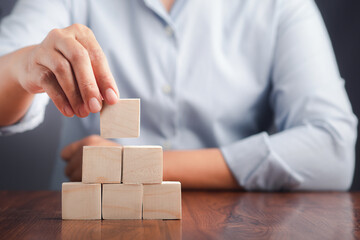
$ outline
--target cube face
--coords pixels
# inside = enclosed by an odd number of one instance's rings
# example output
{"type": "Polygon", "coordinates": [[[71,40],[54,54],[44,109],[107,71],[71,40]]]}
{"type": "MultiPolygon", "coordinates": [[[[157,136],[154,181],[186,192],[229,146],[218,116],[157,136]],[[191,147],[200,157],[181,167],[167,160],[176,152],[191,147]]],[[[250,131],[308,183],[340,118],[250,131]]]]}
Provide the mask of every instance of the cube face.
{"type": "Polygon", "coordinates": [[[143,190],[143,186],[140,184],[103,184],[102,209],[102,213],[103,219],[142,219],[142,208],[143,190]]]}
{"type": "Polygon", "coordinates": [[[140,133],[140,99],[120,99],[117,104],[111,105],[104,105],[100,115],[100,128],[101,136],[105,138],[134,138],[139,137],[140,133]]]}
{"type": "Polygon", "coordinates": [[[164,182],[161,184],[155,184],[143,185],[143,190],[144,194],[143,199],[143,219],[182,219],[181,200],[181,186],[180,182],[164,182]]]}
{"type": "Polygon", "coordinates": [[[101,184],[85,184],[78,182],[71,182],[67,183],[62,183],[62,219],[76,219],[80,220],[91,219],[101,219],[101,184]]]}
{"type": "Polygon", "coordinates": [[[122,182],[125,184],[155,183],[161,183],[163,178],[163,151],[161,146],[123,146],[123,175],[122,182]]]}
{"type": "Polygon", "coordinates": [[[122,147],[112,146],[84,146],[83,151],[83,159],[82,182],[85,183],[120,183],[121,181],[122,150],[122,147]]]}

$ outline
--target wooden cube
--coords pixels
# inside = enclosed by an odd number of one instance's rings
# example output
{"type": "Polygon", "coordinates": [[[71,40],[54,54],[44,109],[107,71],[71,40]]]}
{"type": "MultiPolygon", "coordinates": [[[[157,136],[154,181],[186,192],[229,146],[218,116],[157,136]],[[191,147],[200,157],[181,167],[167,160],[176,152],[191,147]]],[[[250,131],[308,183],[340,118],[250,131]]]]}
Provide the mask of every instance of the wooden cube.
{"type": "Polygon", "coordinates": [[[80,182],[69,182],[62,184],[62,219],[97,219],[101,219],[101,184],[84,184],[80,182]]]}
{"type": "Polygon", "coordinates": [[[143,190],[143,186],[140,184],[103,184],[102,209],[102,213],[103,219],[142,219],[142,208],[143,190]]]}
{"type": "Polygon", "coordinates": [[[101,136],[105,138],[134,138],[139,137],[140,133],[140,99],[119,99],[118,103],[111,105],[104,104],[103,108],[100,115],[100,128],[101,136]]]}
{"type": "Polygon", "coordinates": [[[83,183],[121,183],[121,176],[122,154],[122,146],[83,146],[83,157],[82,180],[83,183]]]}
{"type": "Polygon", "coordinates": [[[143,185],[143,190],[144,194],[143,199],[143,219],[182,219],[181,198],[181,186],[180,182],[174,182],[166,181],[159,184],[147,184],[143,185]]]}
{"type": "Polygon", "coordinates": [[[153,183],[161,183],[163,178],[163,151],[161,146],[123,146],[123,175],[122,182],[125,184],[130,184],[153,183]]]}
{"type": "Polygon", "coordinates": [[[143,211],[143,219],[181,219],[181,186],[180,182],[171,182],[167,181],[160,184],[144,184],[143,211]]]}

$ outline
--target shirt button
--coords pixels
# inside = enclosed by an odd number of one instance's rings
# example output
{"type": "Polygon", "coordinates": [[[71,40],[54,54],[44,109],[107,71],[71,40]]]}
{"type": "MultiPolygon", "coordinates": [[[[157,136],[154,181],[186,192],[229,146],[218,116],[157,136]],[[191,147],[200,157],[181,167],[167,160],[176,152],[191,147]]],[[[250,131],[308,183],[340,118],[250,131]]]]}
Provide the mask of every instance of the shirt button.
{"type": "Polygon", "coordinates": [[[162,89],[163,93],[168,94],[170,94],[172,90],[170,85],[167,84],[163,86],[162,89]]]}
{"type": "Polygon", "coordinates": [[[167,141],[166,140],[163,144],[164,151],[165,150],[170,150],[172,146],[171,147],[171,142],[167,141]]]}
{"type": "Polygon", "coordinates": [[[174,33],[173,30],[170,25],[168,25],[165,27],[165,31],[168,36],[171,37],[173,34],[174,33]]]}

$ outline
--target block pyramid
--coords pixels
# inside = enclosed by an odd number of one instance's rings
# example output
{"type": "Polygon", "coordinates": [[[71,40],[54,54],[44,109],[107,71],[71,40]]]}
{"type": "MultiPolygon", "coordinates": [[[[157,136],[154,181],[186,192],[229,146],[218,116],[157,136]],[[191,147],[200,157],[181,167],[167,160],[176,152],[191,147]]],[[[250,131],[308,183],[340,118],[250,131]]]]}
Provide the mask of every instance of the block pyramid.
{"type": "MultiPolygon", "coordinates": [[[[181,206],[181,186],[180,182],[163,181],[163,151],[161,146],[83,146],[83,157],[82,182],[67,182],[62,184],[62,219],[76,219],[80,220],[97,219],[181,219],[182,215],[181,206]]],[[[100,124],[101,136],[105,138],[135,138],[140,136],[140,99],[119,99],[117,104],[104,106],[100,114],[100,124]]]]}

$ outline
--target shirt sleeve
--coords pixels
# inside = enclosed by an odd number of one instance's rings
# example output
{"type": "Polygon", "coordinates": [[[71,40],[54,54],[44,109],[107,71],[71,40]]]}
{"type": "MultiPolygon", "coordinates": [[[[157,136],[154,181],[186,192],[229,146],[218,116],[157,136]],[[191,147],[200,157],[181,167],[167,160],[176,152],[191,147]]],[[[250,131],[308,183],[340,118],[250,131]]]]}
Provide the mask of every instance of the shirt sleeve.
{"type": "Polygon", "coordinates": [[[298,0],[294,1],[280,1],[278,17],[277,41],[275,51],[271,77],[272,89],[270,101],[275,117],[275,123],[278,133],[271,135],[263,132],[221,148],[222,152],[227,163],[240,185],[249,190],[345,190],[349,188],[353,178],[357,120],[352,111],[344,86],[344,82],[340,76],[330,41],[324,24],[315,3],[311,0],[298,0]]]}
{"type": "MultiPolygon", "coordinates": [[[[19,0],[16,4],[12,12],[0,22],[0,56],[4,55],[26,46],[40,43],[53,28],[63,28],[69,26],[71,22],[70,2],[65,0],[54,0],[50,1],[44,0],[19,0]]],[[[21,132],[35,128],[43,121],[45,109],[49,99],[46,94],[37,94],[34,99],[28,111],[20,121],[13,125],[4,127],[0,127],[0,135],[7,135],[21,132]]],[[[0,81],[2,80],[0,76],[0,81]]]]}

